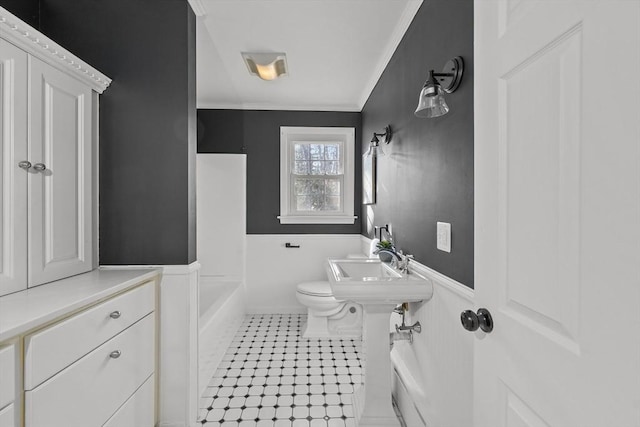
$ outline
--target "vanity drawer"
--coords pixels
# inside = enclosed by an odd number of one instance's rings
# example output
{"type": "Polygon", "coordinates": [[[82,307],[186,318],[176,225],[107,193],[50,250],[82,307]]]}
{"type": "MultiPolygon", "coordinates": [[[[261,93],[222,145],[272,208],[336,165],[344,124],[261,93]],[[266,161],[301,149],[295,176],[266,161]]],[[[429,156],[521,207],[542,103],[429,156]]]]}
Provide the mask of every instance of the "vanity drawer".
{"type": "Polygon", "coordinates": [[[154,378],[152,375],[118,410],[102,427],[153,427],[155,423],[155,413],[154,409],[155,395],[154,378]]]}
{"type": "Polygon", "coordinates": [[[24,381],[26,390],[31,390],[49,378],[154,310],[155,304],[155,291],[154,282],[150,282],[139,287],[92,307],[54,325],[26,337],[25,342],[25,376],[24,381]]]}
{"type": "Polygon", "coordinates": [[[0,408],[3,408],[7,405],[15,400],[15,391],[16,363],[16,354],[15,345],[11,344],[7,345],[0,345],[0,408]]]}
{"type": "Polygon", "coordinates": [[[11,404],[6,407],[0,411],[0,427],[15,427],[14,406],[15,405],[11,404]]]}
{"type": "Polygon", "coordinates": [[[154,371],[155,318],[153,312],[120,334],[105,343],[78,361],[34,389],[25,393],[25,419],[27,427],[37,427],[102,426],[154,371]]]}

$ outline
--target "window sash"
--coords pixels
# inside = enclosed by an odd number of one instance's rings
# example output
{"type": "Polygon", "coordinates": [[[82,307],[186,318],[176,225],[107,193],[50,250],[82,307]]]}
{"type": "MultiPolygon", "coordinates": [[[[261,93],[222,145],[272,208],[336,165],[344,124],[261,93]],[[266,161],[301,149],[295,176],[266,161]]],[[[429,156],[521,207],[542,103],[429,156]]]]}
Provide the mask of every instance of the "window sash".
{"type": "MultiPolygon", "coordinates": [[[[307,174],[299,174],[295,173],[296,169],[296,162],[300,162],[305,161],[311,163],[315,161],[322,162],[330,162],[334,161],[338,162],[337,174],[315,174],[315,176],[327,176],[344,175],[345,169],[345,145],[344,141],[315,141],[293,140],[289,142],[289,160],[290,158],[289,169],[290,175],[301,176],[307,174]],[[338,156],[338,160],[326,159],[307,159],[297,160],[295,156],[295,149],[296,145],[337,145],[339,151],[338,156]]],[[[309,171],[312,170],[310,166],[309,171]]]]}
{"type": "Polygon", "coordinates": [[[290,174],[289,191],[289,213],[298,216],[323,216],[340,215],[345,213],[345,179],[344,175],[302,175],[290,174]],[[340,185],[339,204],[339,210],[298,210],[297,205],[297,196],[295,189],[296,179],[302,179],[324,181],[328,179],[339,181],[340,185]]]}
{"type": "MultiPolygon", "coordinates": [[[[277,217],[281,224],[353,224],[357,218],[354,214],[355,204],[355,129],[351,127],[300,127],[280,126],[280,213],[277,217]],[[295,187],[296,179],[323,180],[339,180],[340,190],[340,199],[310,200],[301,200],[300,208],[312,208],[314,203],[328,202],[330,206],[335,206],[340,202],[340,210],[329,211],[307,210],[297,210],[297,204],[298,198],[295,187]],[[333,164],[326,170],[323,165],[316,165],[315,172],[326,172],[322,174],[311,174],[311,169],[304,167],[299,169],[297,174],[295,167],[296,144],[321,144],[339,146],[339,162],[338,171],[333,164]]],[[[322,161],[330,161],[334,154],[322,151],[314,149],[313,155],[305,149],[299,150],[298,154],[300,158],[304,158],[310,161],[314,157],[322,161]]],[[[301,193],[310,192],[311,188],[303,188],[299,186],[298,189],[301,193]]],[[[329,193],[328,184],[327,188],[320,191],[329,193]]]]}

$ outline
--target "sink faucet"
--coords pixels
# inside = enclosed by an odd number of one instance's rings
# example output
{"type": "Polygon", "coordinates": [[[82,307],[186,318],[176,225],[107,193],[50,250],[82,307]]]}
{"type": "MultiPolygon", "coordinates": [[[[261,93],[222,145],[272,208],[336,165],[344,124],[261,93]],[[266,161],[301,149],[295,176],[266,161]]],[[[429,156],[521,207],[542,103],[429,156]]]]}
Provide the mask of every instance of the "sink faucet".
{"type": "Polygon", "coordinates": [[[409,264],[410,260],[414,259],[414,256],[409,254],[405,255],[401,250],[396,251],[387,249],[381,249],[377,251],[377,254],[384,253],[390,254],[393,257],[391,262],[391,266],[397,268],[401,273],[405,274],[409,274],[409,264]]]}

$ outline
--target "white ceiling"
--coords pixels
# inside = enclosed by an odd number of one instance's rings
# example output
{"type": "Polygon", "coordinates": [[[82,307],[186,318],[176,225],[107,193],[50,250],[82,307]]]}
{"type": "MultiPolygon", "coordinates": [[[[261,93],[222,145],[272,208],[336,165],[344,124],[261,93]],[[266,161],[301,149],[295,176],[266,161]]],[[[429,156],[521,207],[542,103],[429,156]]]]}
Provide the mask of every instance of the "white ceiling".
{"type": "Polygon", "coordinates": [[[189,0],[198,17],[197,34],[197,90],[198,108],[360,111],[421,4],[423,0],[189,0]],[[241,52],[286,52],[290,75],[273,81],[264,81],[249,74],[241,56],[241,52]]]}

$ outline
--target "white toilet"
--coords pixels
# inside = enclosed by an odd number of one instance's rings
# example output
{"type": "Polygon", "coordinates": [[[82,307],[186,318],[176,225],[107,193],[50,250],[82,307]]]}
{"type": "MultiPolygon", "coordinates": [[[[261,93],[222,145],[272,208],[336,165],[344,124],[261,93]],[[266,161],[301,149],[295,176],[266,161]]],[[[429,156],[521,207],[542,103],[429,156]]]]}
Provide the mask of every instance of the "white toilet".
{"type": "Polygon", "coordinates": [[[299,283],[297,286],[296,297],[301,304],[307,307],[307,322],[303,327],[302,334],[303,338],[360,338],[362,333],[362,307],[358,304],[348,301],[337,300],[333,295],[329,282],[325,281],[299,283]]]}

